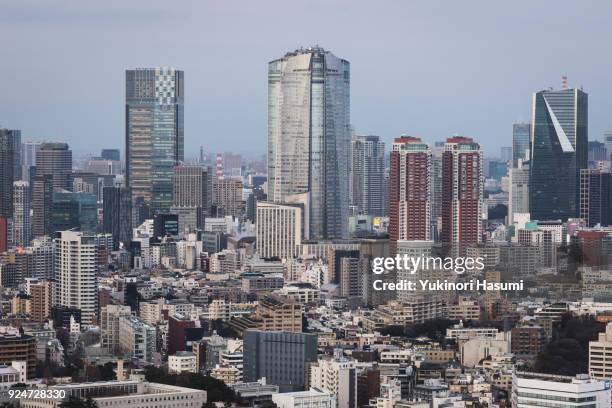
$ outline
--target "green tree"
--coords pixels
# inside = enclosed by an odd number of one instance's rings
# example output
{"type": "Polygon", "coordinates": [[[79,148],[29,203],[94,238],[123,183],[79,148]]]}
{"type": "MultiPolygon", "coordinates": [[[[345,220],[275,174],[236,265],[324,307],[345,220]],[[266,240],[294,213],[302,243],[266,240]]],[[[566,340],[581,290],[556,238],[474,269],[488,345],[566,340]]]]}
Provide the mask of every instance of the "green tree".
{"type": "Polygon", "coordinates": [[[91,397],[84,399],[72,396],[70,396],[60,404],[60,408],[98,408],[97,403],[91,399],[91,397]]]}
{"type": "Polygon", "coordinates": [[[599,333],[605,330],[605,324],[596,321],[591,317],[574,317],[567,313],[554,328],[553,335],[553,341],[537,356],[534,366],[535,370],[539,372],[572,376],[579,374],[588,372],[589,342],[597,339],[599,333]]]}

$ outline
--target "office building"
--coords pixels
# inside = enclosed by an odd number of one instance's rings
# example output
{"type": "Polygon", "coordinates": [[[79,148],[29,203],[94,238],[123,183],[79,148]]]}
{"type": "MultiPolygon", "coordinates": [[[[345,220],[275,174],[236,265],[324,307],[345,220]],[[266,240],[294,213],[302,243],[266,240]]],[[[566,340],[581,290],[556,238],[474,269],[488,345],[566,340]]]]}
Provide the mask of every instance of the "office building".
{"type": "Polygon", "coordinates": [[[350,111],[349,107],[350,65],[348,61],[339,58],[319,47],[314,47],[287,53],[284,57],[271,61],[268,65],[268,200],[275,202],[285,202],[286,196],[303,193],[310,193],[310,234],[313,239],[327,239],[348,237],[348,229],[350,142],[350,111]]]}
{"type": "Polygon", "coordinates": [[[269,202],[257,202],[257,216],[256,233],[257,253],[264,258],[278,258],[282,259],[293,258],[297,256],[297,245],[301,245],[303,234],[304,221],[303,214],[305,209],[304,206],[287,204],[277,204],[269,202]]]}
{"type": "Polygon", "coordinates": [[[511,162],[513,158],[513,148],[509,146],[502,146],[500,149],[500,160],[507,163],[511,162]]]}
{"type": "Polygon", "coordinates": [[[355,208],[358,214],[363,214],[380,217],[385,215],[385,145],[378,136],[359,136],[355,135],[352,139],[351,184],[351,203],[355,208]]]}
{"type": "Polygon", "coordinates": [[[514,213],[529,213],[529,167],[521,161],[519,161],[518,165],[509,169],[509,187],[508,210],[508,225],[512,225],[514,221],[514,213]]]}
{"type": "MultiPolygon", "coordinates": [[[[332,359],[319,359],[318,362],[310,367],[310,386],[330,393],[336,397],[336,408],[357,408],[357,370],[355,366],[355,361],[338,356],[332,359]]],[[[342,352],[340,349],[335,352],[342,352]]]]}
{"type": "Polygon", "coordinates": [[[33,268],[31,274],[31,278],[51,280],[54,275],[54,248],[52,239],[48,237],[43,238],[36,238],[32,240],[31,245],[26,251],[31,253],[33,257],[33,263],[32,261],[33,268]]]}
{"type": "Polygon", "coordinates": [[[334,395],[328,392],[311,388],[309,391],[303,391],[283,393],[278,393],[272,394],[272,402],[279,408],[337,408],[336,398],[334,395]]]}
{"type": "Polygon", "coordinates": [[[0,253],[7,251],[9,244],[9,221],[8,217],[0,216],[0,253]]]}
{"type": "Polygon", "coordinates": [[[26,374],[28,379],[35,379],[37,358],[36,351],[36,340],[34,337],[20,333],[19,329],[14,328],[11,326],[2,326],[0,329],[0,364],[9,365],[14,361],[26,362],[26,374]]]}
{"type": "Polygon", "coordinates": [[[431,223],[430,219],[431,201],[430,181],[431,163],[431,152],[427,144],[423,143],[420,138],[404,136],[395,139],[392,149],[389,182],[389,235],[391,240],[429,240],[431,235],[431,223]]]}
{"type": "Polygon", "coordinates": [[[512,158],[512,167],[517,167],[520,161],[528,161],[530,157],[531,126],[531,124],[527,123],[515,123],[513,126],[513,135],[512,158]]]}
{"type": "Polygon", "coordinates": [[[507,176],[508,172],[508,163],[504,161],[499,161],[491,160],[487,163],[489,164],[488,171],[489,169],[488,177],[497,181],[501,182],[502,178],[507,176]]]}
{"type": "Polygon", "coordinates": [[[242,180],[238,179],[220,178],[216,177],[213,181],[213,195],[212,204],[216,207],[217,217],[230,216],[237,217],[241,216],[244,211],[244,204],[242,199],[243,185],[242,180]]]}
{"type": "Polygon", "coordinates": [[[30,189],[29,183],[24,181],[15,181],[13,188],[13,208],[14,212],[13,219],[13,245],[24,247],[29,245],[31,237],[30,210],[31,206],[30,189]]]}
{"type": "Polygon", "coordinates": [[[603,136],[606,149],[607,153],[607,160],[608,160],[612,161],[612,131],[606,131],[603,136]]]}
{"type": "Polygon", "coordinates": [[[174,206],[170,208],[169,213],[178,217],[178,229],[179,233],[184,234],[194,232],[198,230],[202,230],[204,226],[204,216],[201,208],[197,207],[174,207],[174,206]]]}
{"type": "Polygon", "coordinates": [[[609,160],[609,155],[605,143],[597,141],[588,141],[588,161],[589,165],[594,162],[603,161],[609,160]]]}
{"type": "Polygon", "coordinates": [[[80,192],[80,193],[56,189],[53,193],[53,201],[51,219],[51,225],[52,231],[60,231],[76,229],[80,231],[95,232],[98,224],[97,211],[97,200],[94,194],[80,192]]]}
{"type": "Polygon", "coordinates": [[[213,179],[211,169],[198,166],[193,166],[179,165],[174,168],[173,179],[173,207],[181,207],[198,208],[202,210],[204,216],[210,216],[213,194],[213,179]]]}
{"type": "Polygon", "coordinates": [[[171,68],[147,68],[126,71],[126,148],[125,152],[126,182],[132,193],[133,198],[141,197],[144,203],[150,207],[153,212],[167,211],[172,204],[172,179],[174,166],[184,160],[184,72],[171,68]]]}
{"type": "Polygon", "coordinates": [[[131,316],[131,309],[129,306],[117,305],[106,305],[100,309],[100,326],[102,347],[108,350],[111,354],[116,355],[119,351],[119,338],[120,328],[119,326],[120,318],[126,316],[131,316]]]}
{"type": "Polygon", "coordinates": [[[587,155],[588,125],[587,121],[588,95],[580,89],[565,89],[557,91],[540,91],[533,95],[533,133],[530,166],[530,212],[533,220],[553,220],[560,219],[564,221],[579,216],[579,184],[580,170],[587,168],[587,155]]]}
{"type": "Polygon", "coordinates": [[[45,322],[49,317],[51,312],[52,292],[52,283],[49,281],[40,281],[42,282],[34,283],[29,285],[29,291],[31,302],[31,310],[32,320],[39,323],[45,322]]]}
{"type": "Polygon", "coordinates": [[[590,228],[597,225],[606,226],[612,225],[612,173],[593,169],[581,169],[580,178],[580,218],[584,220],[590,228]]]}
{"type": "Polygon", "coordinates": [[[103,149],[102,148],[100,157],[105,160],[114,161],[120,161],[120,153],[119,149],[103,149]]]}
{"type": "Polygon", "coordinates": [[[609,382],[597,379],[591,378],[586,374],[580,374],[574,377],[546,374],[519,372],[514,372],[512,378],[512,391],[511,400],[512,408],[543,407],[548,406],[552,403],[567,406],[579,406],[584,403],[593,408],[600,408],[609,407],[611,403],[611,392],[609,382]]]}
{"type": "Polygon", "coordinates": [[[186,351],[186,333],[187,329],[195,327],[195,322],[184,316],[179,314],[175,314],[168,317],[168,330],[167,351],[168,355],[176,354],[179,351],[186,351]]]}
{"type": "Polygon", "coordinates": [[[362,290],[362,277],[359,265],[360,254],[359,250],[355,250],[336,248],[330,248],[327,256],[329,281],[334,284],[338,285],[339,295],[353,301],[361,300],[362,290]]]}
{"type": "Polygon", "coordinates": [[[589,342],[589,374],[595,378],[603,380],[608,380],[612,378],[612,323],[608,323],[604,332],[599,334],[597,340],[589,342]]]}
{"type": "Polygon", "coordinates": [[[185,351],[180,351],[175,354],[168,356],[168,369],[169,373],[175,374],[186,373],[196,373],[199,371],[197,365],[197,358],[195,354],[191,352],[185,351]]]}
{"type": "Polygon", "coordinates": [[[159,238],[170,236],[178,236],[179,230],[178,215],[174,214],[168,214],[156,213],[153,218],[153,236],[159,238]]]}
{"type": "Polygon", "coordinates": [[[98,292],[97,281],[97,250],[95,236],[87,233],[68,231],[61,231],[55,239],[55,301],[57,305],[80,309],[81,313],[82,323],[89,324],[94,320],[97,308],[97,296],[98,292]]]}
{"type": "Polygon", "coordinates": [[[313,363],[317,361],[317,334],[270,331],[246,330],[244,334],[244,382],[254,382],[265,377],[268,384],[278,385],[281,391],[298,391],[303,390],[306,383],[306,368],[308,363],[313,363]]]}
{"type": "Polygon", "coordinates": [[[517,326],[511,329],[511,351],[517,358],[526,360],[535,359],[540,352],[542,352],[548,343],[548,339],[545,331],[543,327],[536,325],[527,325],[523,326],[517,326]]]}
{"type": "MultiPolygon", "coordinates": [[[[20,157],[21,137],[19,130],[0,129],[0,217],[10,218],[13,217],[13,182],[20,179],[15,177],[17,174],[15,170],[16,162],[16,157],[20,157]]],[[[19,173],[22,171],[19,168],[19,173]]]]}
{"type": "Polygon", "coordinates": [[[71,177],[72,169],[72,152],[69,148],[68,144],[57,142],[44,142],[36,151],[36,176],[48,175],[52,176],[53,188],[61,189],[72,190],[72,181],[71,177]]]}
{"type": "Polygon", "coordinates": [[[50,236],[52,232],[53,189],[53,175],[37,175],[33,178],[32,187],[32,236],[35,237],[50,236]]]}
{"type": "Polygon", "coordinates": [[[441,237],[442,242],[462,252],[467,245],[481,242],[482,227],[481,221],[483,194],[482,159],[479,143],[474,142],[472,138],[460,137],[452,137],[447,139],[443,154],[443,166],[442,175],[443,179],[442,194],[442,228],[441,237]]]}
{"type": "Polygon", "coordinates": [[[302,332],[302,319],[303,313],[301,304],[291,298],[277,295],[267,295],[260,299],[255,314],[257,319],[260,323],[260,329],[267,331],[275,331],[298,332],[302,332]]]}
{"type": "Polygon", "coordinates": [[[157,350],[157,335],[156,328],[145,323],[136,317],[124,315],[119,318],[119,352],[129,359],[137,359],[152,363],[154,354],[157,350]]]}
{"type": "MultiPolygon", "coordinates": [[[[112,381],[104,381],[80,383],[60,384],[49,386],[48,390],[65,394],[67,398],[75,398],[82,401],[91,398],[93,405],[99,408],[129,408],[133,407],[154,408],[191,408],[205,406],[207,401],[207,392],[202,390],[163,384],[132,380],[114,380],[112,381]]],[[[56,398],[35,398],[31,397],[20,401],[24,408],[55,408],[62,402],[56,398]]]]}
{"type": "Polygon", "coordinates": [[[113,238],[114,250],[119,249],[123,243],[123,248],[127,248],[132,236],[132,223],[131,219],[132,213],[132,202],[131,193],[128,188],[122,187],[103,187],[103,232],[111,234],[113,238]]]}
{"type": "Polygon", "coordinates": [[[110,160],[97,157],[93,157],[88,160],[85,167],[88,172],[93,173],[99,175],[114,175],[116,176],[122,174],[122,163],[119,161],[110,160]]]}
{"type": "Polygon", "coordinates": [[[31,172],[32,168],[36,166],[36,152],[42,143],[37,141],[24,141],[21,146],[21,179],[25,181],[31,180],[31,172]]]}

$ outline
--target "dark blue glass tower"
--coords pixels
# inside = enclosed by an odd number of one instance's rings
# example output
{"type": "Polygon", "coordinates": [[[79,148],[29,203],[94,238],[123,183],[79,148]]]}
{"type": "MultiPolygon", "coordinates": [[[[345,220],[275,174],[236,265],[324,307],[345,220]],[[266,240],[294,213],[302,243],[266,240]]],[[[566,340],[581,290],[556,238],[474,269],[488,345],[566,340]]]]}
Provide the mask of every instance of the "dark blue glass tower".
{"type": "Polygon", "coordinates": [[[564,220],[579,216],[579,182],[580,170],[587,167],[587,154],[588,132],[587,122],[588,94],[578,89],[565,89],[557,91],[541,91],[534,95],[533,137],[531,143],[530,189],[530,213],[533,220],[564,220]]]}

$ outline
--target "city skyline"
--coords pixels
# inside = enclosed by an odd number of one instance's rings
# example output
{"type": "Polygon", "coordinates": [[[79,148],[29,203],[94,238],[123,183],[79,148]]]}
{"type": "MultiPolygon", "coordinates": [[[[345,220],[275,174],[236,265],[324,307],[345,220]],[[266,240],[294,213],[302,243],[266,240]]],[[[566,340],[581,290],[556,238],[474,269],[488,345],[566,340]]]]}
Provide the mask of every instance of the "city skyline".
{"type": "MultiPolygon", "coordinates": [[[[371,24],[374,29],[361,31],[341,21],[335,29],[321,25],[294,34],[285,20],[296,8],[306,16],[313,12],[300,6],[270,5],[259,10],[244,4],[244,14],[233,15],[235,5],[193,5],[191,17],[152,1],[145,10],[135,5],[118,4],[102,13],[96,7],[67,2],[55,9],[9,4],[3,18],[3,29],[11,30],[7,38],[15,37],[7,54],[7,65],[0,70],[9,80],[0,99],[0,108],[4,113],[2,127],[23,130],[22,140],[67,141],[78,155],[123,145],[122,83],[125,70],[143,66],[173,66],[186,72],[185,138],[187,153],[203,145],[208,152],[227,151],[263,154],[266,137],[266,63],[283,51],[318,44],[352,62],[351,95],[351,123],[359,134],[377,134],[390,147],[394,138],[406,133],[432,143],[456,134],[477,138],[488,156],[511,143],[513,122],[530,121],[530,101],[533,93],[549,87],[560,88],[562,74],[568,76],[570,86],[583,87],[591,99],[589,140],[600,140],[611,125],[606,119],[612,88],[607,79],[606,60],[598,51],[609,34],[603,18],[609,5],[588,12],[571,3],[530,5],[528,14],[518,4],[493,13],[488,8],[473,14],[474,8],[446,5],[448,17],[436,15],[440,4],[395,6],[374,14],[371,24]],[[249,38],[233,35],[216,40],[205,34],[220,27],[230,14],[256,35],[249,38]],[[129,38],[137,30],[147,32],[160,47],[129,48],[130,41],[116,41],[113,47],[107,47],[109,39],[129,38]],[[44,65],[34,63],[25,50],[32,49],[51,54],[44,65]],[[164,23],[179,43],[160,37],[153,27],[164,23]],[[407,27],[405,38],[383,28],[388,24],[407,27]],[[33,95],[40,90],[55,95],[52,102],[42,102],[33,95]],[[565,47],[572,47],[576,59],[563,58],[565,47]],[[272,18],[278,26],[273,30],[260,23],[272,18]],[[590,30],[578,29],[572,20],[586,23],[590,30]],[[75,36],[83,21],[88,22],[88,30],[75,36]],[[540,52],[556,30],[555,42],[540,52]],[[70,81],[64,73],[67,65],[73,67],[70,81]],[[75,48],[66,56],[65,42],[75,48]],[[273,36],[282,27],[287,36],[273,36]],[[244,19],[252,11],[259,19],[244,19]],[[515,62],[528,61],[530,70],[515,62]],[[88,81],[91,73],[100,80],[88,81]],[[491,104],[498,97],[504,104],[491,104]],[[385,56],[390,63],[378,64],[385,56]],[[43,29],[45,38],[36,35],[43,29]],[[95,50],[104,48],[103,56],[95,50]],[[179,18],[185,24],[175,25],[179,18]],[[88,103],[75,104],[78,99],[88,103]]],[[[364,5],[357,3],[343,10],[357,22],[366,22],[364,5]]],[[[327,22],[341,6],[332,5],[323,20],[327,22]]]]}

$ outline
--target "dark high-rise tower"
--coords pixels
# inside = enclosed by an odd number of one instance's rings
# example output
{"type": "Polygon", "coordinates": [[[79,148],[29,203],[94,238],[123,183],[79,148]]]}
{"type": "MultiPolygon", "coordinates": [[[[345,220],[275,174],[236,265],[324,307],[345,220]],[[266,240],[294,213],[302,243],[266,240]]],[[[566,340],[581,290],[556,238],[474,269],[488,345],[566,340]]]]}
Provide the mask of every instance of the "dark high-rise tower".
{"type": "Polygon", "coordinates": [[[32,215],[31,219],[32,225],[31,231],[33,237],[38,237],[52,234],[51,227],[52,220],[51,216],[53,205],[53,175],[35,175],[32,180],[32,184],[31,188],[32,192],[32,215]]]}
{"type": "Polygon", "coordinates": [[[141,197],[145,205],[149,205],[153,212],[166,212],[172,206],[172,179],[174,166],[184,160],[184,113],[183,109],[184,97],[184,72],[170,68],[146,68],[126,71],[126,185],[131,189],[133,198],[141,197]]]}
{"type": "Polygon", "coordinates": [[[36,175],[52,175],[53,187],[68,190],[72,190],[72,183],[71,179],[72,167],[72,152],[69,148],[68,144],[64,143],[43,143],[36,151],[36,175]]]}
{"type": "Polygon", "coordinates": [[[21,139],[20,130],[0,129],[0,217],[12,218],[13,214],[13,182],[18,180],[16,170],[16,158],[20,157],[21,139]]]}
{"type": "Polygon", "coordinates": [[[131,193],[128,188],[122,187],[104,187],[103,192],[103,232],[112,234],[113,240],[114,250],[119,249],[121,242],[125,246],[131,241],[132,227],[131,215],[132,211],[132,202],[131,193]]]}
{"type": "Polygon", "coordinates": [[[120,153],[119,149],[102,149],[100,158],[107,160],[120,161],[120,153]]]}
{"type": "Polygon", "coordinates": [[[385,201],[384,191],[385,165],[385,146],[378,136],[354,136],[352,142],[352,161],[351,168],[352,186],[351,197],[352,205],[356,206],[359,213],[379,217],[384,215],[385,201]]]}
{"type": "Polygon", "coordinates": [[[594,169],[582,169],[580,176],[580,216],[587,224],[590,228],[596,225],[607,226],[612,225],[612,173],[594,169]]]}
{"type": "Polygon", "coordinates": [[[533,97],[533,137],[531,143],[530,186],[530,208],[531,218],[535,220],[565,220],[579,215],[579,178],[581,169],[587,168],[588,119],[587,115],[588,103],[588,94],[578,89],[565,89],[557,91],[543,91],[535,93],[533,97]]]}

